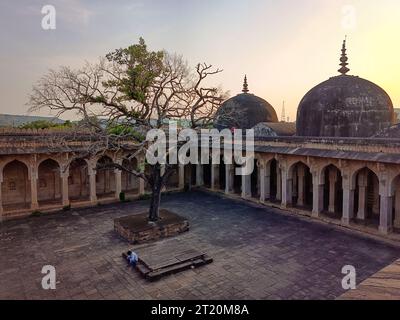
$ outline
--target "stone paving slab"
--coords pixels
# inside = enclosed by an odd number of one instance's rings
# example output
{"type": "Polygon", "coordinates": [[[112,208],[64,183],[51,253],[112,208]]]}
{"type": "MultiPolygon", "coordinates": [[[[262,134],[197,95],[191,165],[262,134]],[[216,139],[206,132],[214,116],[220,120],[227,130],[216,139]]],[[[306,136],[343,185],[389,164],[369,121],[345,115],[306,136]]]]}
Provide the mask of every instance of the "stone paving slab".
{"type": "Polygon", "coordinates": [[[162,196],[162,206],[187,218],[191,225],[191,230],[175,238],[162,240],[162,244],[173,249],[174,240],[178,240],[199,251],[204,252],[214,258],[214,262],[198,269],[192,269],[163,278],[156,282],[148,282],[132,270],[121,257],[121,253],[130,249],[139,250],[143,245],[132,246],[113,232],[113,219],[142,212],[149,203],[145,201],[106,205],[15,221],[4,222],[0,227],[0,299],[336,299],[344,293],[341,284],[342,277],[341,270],[344,265],[356,266],[358,284],[400,257],[400,248],[371,239],[339,230],[331,226],[281,214],[278,209],[260,208],[248,203],[236,201],[201,192],[193,192],[162,196]],[[45,291],[41,287],[43,265],[54,265],[57,273],[57,290],[45,291]]]}

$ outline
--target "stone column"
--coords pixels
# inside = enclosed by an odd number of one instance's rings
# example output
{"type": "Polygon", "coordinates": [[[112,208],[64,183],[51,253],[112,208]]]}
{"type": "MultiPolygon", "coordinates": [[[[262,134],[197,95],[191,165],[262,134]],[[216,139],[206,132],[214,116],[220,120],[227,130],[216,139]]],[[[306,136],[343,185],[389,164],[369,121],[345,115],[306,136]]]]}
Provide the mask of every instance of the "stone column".
{"type": "Polygon", "coordinates": [[[335,213],[336,192],[337,173],[336,169],[331,168],[329,171],[329,202],[328,211],[332,213],[335,213]]]}
{"type": "Polygon", "coordinates": [[[258,181],[259,179],[260,197],[260,202],[264,203],[266,198],[265,197],[265,182],[266,170],[265,163],[263,162],[261,162],[258,170],[259,176],[258,181]]]}
{"type": "Polygon", "coordinates": [[[225,167],[225,192],[226,194],[230,194],[234,192],[234,173],[235,175],[234,169],[234,165],[230,164],[226,164],[225,167]]]}
{"type": "Polygon", "coordinates": [[[243,175],[242,178],[242,198],[247,199],[247,198],[251,198],[252,193],[251,192],[251,175],[243,175]]]}
{"type": "MultiPolygon", "coordinates": [[[[145,181],[141,178],[137,178],[138,184],[138,192],[139,196],[145,194],[145,181]]],[[[138,164],[138,168],[144,168],[142,169],[144,172],[145,168],[145,162],[144,158],[142,158],[138,157],[137,160],[138,164]]]]}
{"type": "Polygon", "coordinates": [[[201,164],[197,164],[196,167],[196,186],[199,187],[203,185],[204,184],[203,181],[203,166],[201,164]]]}
{"type": "Polygon", "coordinates": [[[304,206],[305,190],[305,182],[304,184],[305,176],[305,172],[304,167],[303,165],[299,165],[297,170],[298,182],[298,192],[297,205],[300,206],[304,206]]]}
{"type": "Polygon", "coordinates": [[[380,233],[385,234],[387,234],[392,231],[393,227],[392,219],[393,207],[393,197],[385,193],[386,194],[381,194],[380,199],[380,222],[379,229],[380,233]]]}
{"type": "Polygon", "coordinates": [[[61,178],[61,184],[62,200],[62,204],[63,206],[67,206],[70,204],[69,197],[69,188],[68,184],[69,174],[69,168],[67,168],[62,170],[61,170],[60,174],[61,178]]]}
{"type": "Polygon", "coordinates": [[[122,174],[121,170],[117,169],[115,171],[114,169],[115,179],[115,198],[118,199],[119,199],[120,195],[122,191],[122,174]]]}
{"type": "Polygon", "coordinates": [[[347,176],[343,176],[343,210],[342,223],[345,225],[349,225],[352,218],[353,220],[354,217],[354,189],[351,183],[349,176],[350,174],[345,175],[347,176]]]}
{"type": "Polygon", "coordinates": [[[281,177],[282,175],[282,206],[287,207],[292,204],[292,177],[289,177],[289,173],[287,168],[282,168],[281,177]]]}
{"type": "Polygon", "coordinates": [[[38,199],[38,189],[37,191],[38,185],[38,169],[34,163],[33,165],[31,165],[30,175],[31,195],[31,210],[36,210],[39,208],[38,199]]]}
{"type": "Polygon", "coordinates": [[[91,163],[88,166],[88,170],[90,189],[90,201],[92,204],[96,204],[97,203],[96,184],[96,173],[95,164],[91,163]]]}
{"type": "MultiPolygon", "coordinates": [[[[115,199],[119,199],[122,191],[122,171],[118,169],[115,169],[114,171],[115,183],[115,199]]],[[[117,158],[115,161],[115,163],[121,166],[122,166],[122,160],[121,158],[117,158]]]]}
{"type": "Polygon", "coordinates": [[[318,173],[319,172],[315,171],[312,173],[313,185],[313,205],[312,216],[315,217],[319,217],[319,216],[323,209],[323,202],[324,188],[324,184],[320,182],[320,178],[318,173]]]}
{"type": "Polygon", "coordinates": [[[179,170],[178,168],[179,176],[179,189],[183,190],[185,186],[185,165],[181,164],[179,164],[179,170]]]}
{"type": "Polygon", "coordinates": [[[145,182],[142,178],[138,178],[138,185],[139,183],[138,189],[138,193],[139,195],[143,195],[145,192],[145,182]]]}
{"type": "Polygon", "coordinates": [[[277,186],[276,199],[277,201],[281,201],[282,199],[282,172],[280,168],[277,168],[277,181],[276,179],[277,186]]]}
{"type": "Polygon", "coordinates": [[[219,189],[219,165],[212,164],[211,167],[211,188],[212,190],[216,190],[219,189]]]}
{"type": "Polygon", "coordinates": [[[0,167],[0,222],[2,222],[3,218],[3,214],[4,210],[3,210],[2,193],[3,176],[3,169],[4,168],[0,167]]]}
{"type": "Polygon", "coordinates": [[[395,216],[394,225],[396,228],[400,228],[400,189],[397,189],[395,195],[395,216]]]}
{"type": "Polygon", "coordinates": [[[366,173],[363,171],[358,174],[358,191],[359,195],[358,202],[358,207],[357,218],[361,220],[365,220],[366,216],[367,198],[367,185],[368,185],[367,181],[367,177],[366,173]]]}

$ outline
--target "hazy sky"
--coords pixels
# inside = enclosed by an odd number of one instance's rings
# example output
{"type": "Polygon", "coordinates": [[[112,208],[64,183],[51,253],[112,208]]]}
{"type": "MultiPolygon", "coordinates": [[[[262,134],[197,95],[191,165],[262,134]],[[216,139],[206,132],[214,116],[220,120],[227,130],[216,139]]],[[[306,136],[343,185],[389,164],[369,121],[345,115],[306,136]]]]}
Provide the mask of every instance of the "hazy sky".
{"type": "Polygon", "coordinates": [[[164,49],[182,54],[193,66],[198,62],[209,62],[225,71],[214,80],[216,85],[220,84],[233,95],[240,93],[244,73],[248,76],[250,91],[270,102],[275,108],[280,118],[282,101],[286,100],[286,113],[293,121],[300,100],[309,89],[337,73],[341,45],[344,35],[348,34],[348,49],[350,73],[375,82],[388,92],[396,106],[400,106],[400,0],[241,0],[135,0],[93,1],[75,0],[13,1],[2,0],[0,4],[0,84],[1,104],[0,113],[27,114],[27,97],[35,81],[51,67],[62,65],[81,66],[85,60],[94,61],[99,57],[116,48],[128,46],[143,36],[151,49],[157,50],[164,49]],[[57,30],[43,30],[41,26],[41,8],[49,4],[56,8],[57,30]]]}

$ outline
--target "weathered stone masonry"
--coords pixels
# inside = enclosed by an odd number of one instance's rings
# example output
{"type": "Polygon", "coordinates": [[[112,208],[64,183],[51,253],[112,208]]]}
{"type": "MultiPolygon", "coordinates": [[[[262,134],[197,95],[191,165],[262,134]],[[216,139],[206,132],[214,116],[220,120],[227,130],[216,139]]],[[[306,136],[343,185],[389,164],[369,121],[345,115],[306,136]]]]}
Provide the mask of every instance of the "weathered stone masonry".
{"type": "MultiPolygon", "coordinates": [[[[277,204],[289,210],[299,208],[310,213],[314,217],[325,216],[340,220],[341,224],[360,223],[378,230],[385,235],[400,227],[400,139],[319,138],[277,137],[256,140],[255,170],[252,175],[241,177],[235,175],[235,165],[200,165],[180,166],[168,185],[168,189],[183,189],[185,185],[206,187],[211,190],[234,194],[246,199],[251,199],[267,204],[277,204]]],[[[0,210],[2,220],[28,215],[35,211],[57,210],[67,206],[90,206],[105,202],[119,201],[119,196],[122,191],[129,197],[134,198],[144,194],[146,187],[142,180],[119,170],[95,170],[99,162],[115,161],[134,168],[144,161],[144,157],[137,157],[128,164],[123,153],[108,152],[88,159],[76,158],[75,152],[87,146],[87,140],[74,141],[73,146],[66,151],[48,147],[48,142],[43,137],[52,135],[52,131],[23,131],[13,130],[0,132],[0,179],[1,183],[0,210]]]]}

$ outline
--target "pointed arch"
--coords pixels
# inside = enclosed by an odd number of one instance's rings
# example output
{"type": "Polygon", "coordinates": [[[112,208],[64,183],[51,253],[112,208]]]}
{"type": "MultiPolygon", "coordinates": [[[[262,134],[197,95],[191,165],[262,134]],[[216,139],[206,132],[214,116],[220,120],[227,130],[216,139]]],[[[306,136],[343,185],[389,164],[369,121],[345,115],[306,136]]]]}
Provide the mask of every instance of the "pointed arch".
{"type": "Polygon", "coordinates": [[[48,158],[41,161],[38,166],[38,178],[37,182],[38,198],[39,205],[42,206],[48,204],[54,204],[61,203],[61,197],[62,199],[61,190],[61,175],[60,177],[61,170],[58,162],[50,158],[48,158]]]}
{"type": "Polygon", "coordinates": [[[115,175],[114,168],[103,167],[114,162],[109,156],[105,155],[97,159],[96,166],[96,194],[98,198],[102,198],[113,197],[115,194],[116,186],[115,175]]]}
{"type": "MultiPolygon", "coordinates": [[[[122,187],[121,191],[127,194],[138,194],[139,192],[139,178],[132,174],[128,172],[123,170],[121,174],[122,187]]],[[[129,170],[138,170],[138,159],[135,157],[131,158],[130,156],[126,157],[122,160],[122,165],[123,167],[128,169],[129,170]]]]}
{"type": "Polygon", "coordinates": [[[4,211],[9,211],[26,208],[30,208],[31,194],[30,184],[29,177],[29,170],[27,165],[23,162],[19,160],[11,160],[5,164],[3,168],[3,181],[1,185],[2,191],[2,202],[4,211]]]}
{"type": "Polygon", "coordinates": [[[81,158],[77,158],[72,160],[69,164],[68,190],[69,199],[74,202],[84,201],[88,201],[90,197],[90,185],[89,176],[88,163],[85,159],[81,158]]]}

